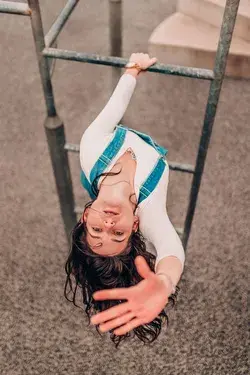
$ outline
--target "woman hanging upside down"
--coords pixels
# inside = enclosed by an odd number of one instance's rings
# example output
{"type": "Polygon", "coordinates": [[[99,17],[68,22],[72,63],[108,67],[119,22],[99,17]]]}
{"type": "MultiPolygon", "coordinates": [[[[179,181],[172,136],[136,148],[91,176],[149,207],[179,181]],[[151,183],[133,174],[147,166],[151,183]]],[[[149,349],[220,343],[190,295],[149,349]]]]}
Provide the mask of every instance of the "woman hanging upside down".
{"type": "Polygon", "coordinates": [[[156,63],[157,59],[142,53],[133,53],[117,86],[105,107],[83,134],[80,145],[81,180],[84,187],[88,192],[92,201],[86,205],[81,218],[72,231],[72,244],[70,253],[65,266],[67,277],[65,285],[65,297],[76,305],[76,297],[77,287],[81,288],[86,313],[99,332],[109,331],[111,339],[117,347],[122,340],[130,336],[130,330],[145,343],[154,341],[161,332],[162,323],[169,320],[165,310],[168,301],[175,303],[179,289],[177,285],[183,271],[185,256],[181,241],[169,219],[166,209],[166,200],[169,175],[169,169],[166,159],[167,150],[156,143],[147,135],[118,124],[125,112],[135,88],[139,73],[156,63]],[[146,248],[145,239],[155,246],[151,250],[146,248]]]}

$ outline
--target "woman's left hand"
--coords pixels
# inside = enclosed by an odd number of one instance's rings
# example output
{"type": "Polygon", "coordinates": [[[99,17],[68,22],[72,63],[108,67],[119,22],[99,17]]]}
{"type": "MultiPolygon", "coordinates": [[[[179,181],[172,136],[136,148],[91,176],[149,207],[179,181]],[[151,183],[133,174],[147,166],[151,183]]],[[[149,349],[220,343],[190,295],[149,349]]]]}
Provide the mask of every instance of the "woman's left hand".
{"type": "Polygon", "coordinates": [[[141,325],[149,323],[156,318],[166,305],[168,301],[168,297],[171,293],[171,285],[168,286],[162,278],[151,271],[146,261],[141,255],[135,258],[135,264],[138,272],[144,280],[140,281],[137,285],[126,288],[120,288],[98,291],[93,294],[93,298],[96,300],[127,300],[127,301],[104,311],[95,315],[91,319],[91,323],[96,325],[100,324],[99,331],[104,332],[117,328],[113,333],[117,335],[122,335],[141,325]]]}

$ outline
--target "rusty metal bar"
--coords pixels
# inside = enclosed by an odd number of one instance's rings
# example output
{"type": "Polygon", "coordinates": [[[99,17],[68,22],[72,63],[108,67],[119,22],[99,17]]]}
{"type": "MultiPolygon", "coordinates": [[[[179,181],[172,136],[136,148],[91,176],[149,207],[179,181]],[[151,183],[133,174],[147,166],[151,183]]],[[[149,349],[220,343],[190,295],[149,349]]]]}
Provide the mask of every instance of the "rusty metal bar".
{"type": "Polygon", "coordinates": [[[190,195],[190,199],[185,222],[183,238],[183,247],[186,249],[190,232],[195,209],[202,176],[209,144],[217,108],[219,98],[226,67],[227,59],[231,42],[237,14],[239,3],[240,0],[227,0],[224,13],[217,52],[216,54],[214,72],[214,79],[211,83],[210,88],[202,132],[197,156],[196,163],[195,172],[192,183],[190,195]]]}
{"type": "Polygon", "coordinates": [[[44,33],[42,24],[40,8],[38,0],[28,0],[28,3],[31,10],[31,24],[36,50],[38,63],[47,111],[47,117],[44,124],[54,173],[56,183],[57,191],[59,197],[61,212],[64,223],[65,230],[68,241],[70,238],[70,233],[76,222],[76,215],[74,211],[74,200],[73,189],[69,166],[68,156],[66,150],[64,149],[65,141],[65,137],[64,126],[56,112],[48,60],[42,53],[45,47],[44,33]]]}
{"type": "Polygon", "coordinates": [[[0,13],[7,13],[19,15],[30,16],[31,14],[31,10],[27,4],[26,3],[22,3],[6,1],[0,1],[0,13]]]}
{"type": "MultiPolygon", "coordinates": [[[[120,68],[124,68],[128,60],[120,57],[102,56],[52,48],[45,48],[45,44],[39,4],[39,0],[28,0],[28,4],[4,1],[0,1],[0,12],[25,15],[30,15],[33,34],[35,42],[38,61],[48,116],[45,122],[45,126],[56,182],[64,224],[68,238],[70,231],[76,220],[73,191],[68,161],[67,151],[79,152],[77,145],[65,144],[64,127],[56,112],[49,70],[49,59],[54,58],[111,66],[120,68]]],[[[205,162],[214,122],[228,55],[240,0],[227,0],[224,13],[216,57],[214,70],[196,68],[171,65],[156,64],[147,70],[153,72],[202,79],[211,81],[209,94],[195,168],[191,164],[169,163],[170,169],[177,170],[194,174],[184,229],[176,228],[179,235],[183,234],[182,240],[185,251],[187,246],[205,162]]],[[[111,52],[115,55],[121,55],[122,44],[121,25],[121,10],[122,0],[110,0],[110,32],[111,52]]],[[[46,37],[46,45],[51,46],[55,40],[72,11],[78,1],[74,0],[69,0],[67,4],[51,28],[46,37]]]]}
{"type": "Polygon", "coordinates": [[[68,1],[63,9],[53,24],[48,32],[45,37],[45,43],[46,47],[50,47],[56,39],[72,12],[79,1],[80,0],[68,0],[68,1]]]}
{"type": "MultiPolygon", "coordinates": [[[[43,55],[47,57],[75,61],[88,63],[102,65],[124,68],[128,61],[128,59],[110,56],[103,56],[95,54],[89,54],[81,52],[72,51],[60,49],[46,48],[43,51],[43,55]]],[[[152,72],[182,76],[193,78],[208,80],[214,80],[214,74],[212,70],[198,68],[186,67],[175,65],[166,65],[158,63],[148,68],[147,71],[152,72]]]]}
{"type": "MultiPolygon", "coordinates": [[[[110,55],[113,56],[122,57],[122,0],[109,0],[109,28],[110,50],[110,55]]],[[[112,88],[114,89],[121,75],[121,69],[113,67],[112,70],[112,88]]]]}
{"type": "Polygon", "coordinates": [[[169,169],[175,171],[184,172],[192,174],[194,174],[195,168],[193,165],[181,163],[174,162],[168,161],[169,169]]]}
{"type": "Polygon", "coordinates": [[[32,12],[31,15],[31,24],[33,36],[35,44],[36,51],[39,68],[41,78],[48,116],[57,116],[56,112],[53,92],[50,75],[48,60],[43,56],[42,52],[45,47],[44,38],[44,34],[43,29],[40,9],[38,0],[28,0],[29,6],[32,12]]]}

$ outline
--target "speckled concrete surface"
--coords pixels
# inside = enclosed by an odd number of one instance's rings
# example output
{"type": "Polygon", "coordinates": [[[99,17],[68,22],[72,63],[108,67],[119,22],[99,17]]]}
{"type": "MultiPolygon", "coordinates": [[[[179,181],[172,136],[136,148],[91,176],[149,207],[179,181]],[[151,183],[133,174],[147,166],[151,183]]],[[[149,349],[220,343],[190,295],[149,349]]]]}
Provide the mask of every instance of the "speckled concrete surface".
{"type": "MultiPolygon", "coordinates": [[[[63,299],[63,288],[65,276],[63,266],[68,252],[43,125],[45,110],[29,19],[12,15],[0,15],[1,67],[0,73],[1,91],[0,111],[1,141],[0,153],[1,205],[1,375],[66,374],[83,375],[166,375],[243,375],[247,374],[247,276],[249,272],[247,265],[247,253],[249,249],[249,158],[250,81],[228,80],[224,82],[217,116],[210,145],[188,249],[185,272],[180,284],[181,292],[177,309],[172,313],[169,329],[164,328],[156,343],[148,347],[134,339],[124,343],[116,351],[107,335],[101,338],[92,327],[88,327],[84,314],[63,299]]],[[[194,163],[209,88],[208,83],[184,78],[147,74],[141,77],[126,116],[129,126],[147,131],[169,148],[169,160],[194,163]]],[[[64,120],[68,141],[78,142],[83,131],[106,102],[110,94],[110,68],[58,60],[53,78],[56,101],[59,115],[64,120]]],[[[108,55],[108,2],[103,0],[83,0],[78,6],[59,39],[59,47],[108,55]]],[[[163,0],[158,1],[128,0],[124,2],[124,57],[135,51],[146,51],[148,38],[155,26],[174,10],[175,2],[163,0]]],[[[190,184],[190,176],[171,172],[168,199],[168,210],[173,223],[179,226],[183,223],[190,184]]],[[[41,1],[46,31],[65,1],[45,1],[41,1]]],[[[76,200],[84,204],[85,198],[79,182],[79,164],[77,156],[70,156],[76,200]]]]}

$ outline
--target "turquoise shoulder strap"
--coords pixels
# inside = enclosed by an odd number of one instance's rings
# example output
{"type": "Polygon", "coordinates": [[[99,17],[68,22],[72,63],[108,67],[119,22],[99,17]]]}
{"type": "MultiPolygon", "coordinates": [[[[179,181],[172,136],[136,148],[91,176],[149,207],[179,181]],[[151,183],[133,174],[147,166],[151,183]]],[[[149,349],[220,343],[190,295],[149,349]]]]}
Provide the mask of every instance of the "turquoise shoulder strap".
{"type": "Polygon", "coordinates": [[[140,203],[148,197],[153,191],[156,187],[160,180],[166,166],[166,164],[162,157],[160,157],[157,162],[157,163],[145,181],[140,188],[139,195],[138,204],[140,203]]]}
{"type": "Polygon", "coordinates": [[[96,194],[95,196],[93,189],[92,191],[92,187],[87,178],[84,172],[81,169],[80,177],[81,183],[85,189],[88,193],[90,197],[92,200],[96,198],[96,194]]]}
{"type": "Polygon", "coordinates": [[[126,129],[121,127],[117,127],[113,138],[106,148],[102,154],[98,159],[92,169],[90,175],[90,182],[87,178],[84,172],[81,170],[81,182],[83,186],[87,191],[92,199],[96,198],[96,193],[99,179],[100,178],[96,179],[97,176],[103,173],[106,168],[117,154],[121,148],[124,142],[126,134],[126,129]]]}

